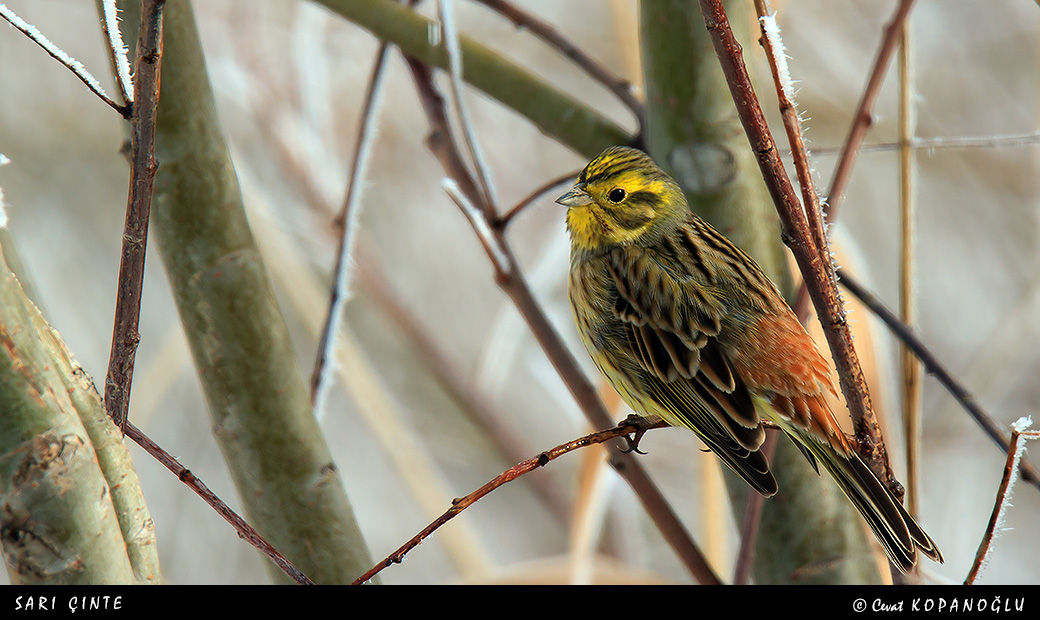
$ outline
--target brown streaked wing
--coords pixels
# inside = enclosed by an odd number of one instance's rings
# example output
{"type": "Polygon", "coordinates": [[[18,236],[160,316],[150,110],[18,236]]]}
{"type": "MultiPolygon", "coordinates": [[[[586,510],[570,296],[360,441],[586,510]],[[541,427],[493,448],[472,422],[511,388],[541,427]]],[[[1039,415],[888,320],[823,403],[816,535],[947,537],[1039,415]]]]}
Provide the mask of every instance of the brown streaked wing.
{"type": "Polygon", "coordinates": [[[692,283],[678,281],[650,254],[634,247],[608,255],[607,266],[618,294],[613,307],[616,316],[627,326],[628,342],[621,344],[652,380],[657,382],[655,400],[678,419],[698,432],[713,449],[727,451],[732,459],[745,459],[759,448],[764,440],[764,433],[750,393],[715,340],[721,326],[721,316],[716,308],[701,300],[692,283]],[[702,412],[710,412],[714,423],[708,424],[702,412]]]}

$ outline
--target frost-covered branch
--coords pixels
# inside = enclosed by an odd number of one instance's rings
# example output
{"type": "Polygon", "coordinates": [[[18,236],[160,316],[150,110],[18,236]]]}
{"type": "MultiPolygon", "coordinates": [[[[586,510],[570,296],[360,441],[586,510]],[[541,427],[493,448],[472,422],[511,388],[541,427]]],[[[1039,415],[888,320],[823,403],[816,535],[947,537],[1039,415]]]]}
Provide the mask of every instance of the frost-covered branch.
{"type": "Polygon", "coordinates": [[[70,56],[46,37],[33,25],[26,22],[2,3],[0,3],[0,16],[46,51],[51,56],[75,74],[87,87],[107,104],[125,117],[129,114],[129,107],[119,104],[109,97],[97,79],[86,69],[84,65],[70,56]]]}

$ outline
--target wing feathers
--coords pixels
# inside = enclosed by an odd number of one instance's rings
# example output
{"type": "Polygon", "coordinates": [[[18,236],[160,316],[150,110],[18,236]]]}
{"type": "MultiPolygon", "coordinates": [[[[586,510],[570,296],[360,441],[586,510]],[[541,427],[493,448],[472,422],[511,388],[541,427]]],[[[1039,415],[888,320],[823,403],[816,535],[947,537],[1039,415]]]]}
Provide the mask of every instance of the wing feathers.
{"type": "Polygon", "coordinates": [[[769,495],[776,491],[776,483],[763,456],[757,452],[764,440],[765,435],[749,391],[736,373],[715,339],[721,328],[721,317],[710,314],[708,305],[691,303],[691,292],[684,289],[684,283],[672,278],[664,265],[648,268],[651,257],[633,258],[633,253],[617,253],[606,262],[616,294],[612,305],[615,315],[622,321],[628,334],[629,355],[644,372],[642,380],[655,396],[655,400],[670,414],[669,418],[694,430],[711,449],[760,492],[769,495]]]}

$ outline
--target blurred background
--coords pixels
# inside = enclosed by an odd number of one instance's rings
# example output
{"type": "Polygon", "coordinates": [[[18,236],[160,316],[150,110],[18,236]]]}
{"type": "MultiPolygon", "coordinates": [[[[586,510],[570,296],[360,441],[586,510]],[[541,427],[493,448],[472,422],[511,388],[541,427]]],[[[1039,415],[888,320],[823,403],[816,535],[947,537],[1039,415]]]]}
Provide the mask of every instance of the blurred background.
{"type": "MultiPolygon", "coordinates": [[[[353,300],[347,306],[338,379],[321,421],[373,558],[383,558],[450,506],[451,498],[467,494],[513,464],[445,389],[403,327],[407,322],[434,344],[463,392],[510,427],[516,453],[528,457],[592,430],[511,303],[495,286],[491,266],[465,218],[440,188],[443,171],[422,142],[429,128],[400,54],[390,54],[378,134],[364,186],[353,300]]],[[[1026,0],[918,0],[910,17],[919,137],[998,139],[987,144],[917,150],[917,305],[921,338],[1003,428],[1035,410],[1040,369],[1037,139],[1040,6],[1026,0]]],[[[194,3],[218,104],[253,225],[306,375],[312,369],[336,248],[332,219],[342,203],[366,85],[378,43],[369,33],[313,3],[284,0],[224,0],[194,3]]],[[[123,122],[67,71],[16,30],[0,27],[0,152],[11,160],[0,171],[9,228],[45,315],[99,386],[106,372],[127,186],[123,122]]],[[[382,575],[384,583],[528,582],[685,583],[691,580],[624,483],[604,463],[598,447],[567,456],[483,499],[382,575]]],[[[820,183],[826,187],[895,1],[791,0],[775,3],[820,183]]],[[[240,504],[210,430],[209,416],[158,255],[149,250],[130,418],[236,509],[240,504]]],[[[937,382],[924,379],[921,523],[945,553],[946,565],[924,564],[926,582],[962,582],[988,522],[1005,458],[937,382]]],[[[164,575],[170,583],[266,583],[263,559],[197,497],[136,446],[131,448],[155,524],[164,575]]],[[[898,158],[894,150],[866,150],[858,160],[834,234],[845,264],[894,308],[898,308],[899,233],[898,158]]],[[[687,431],[668,429],[647,434],[641,459],[721,575],[731,575],[739,540],[715,461],[687,431]]],[[[548,180],[582,167],[586,159],[543,135],[525,119],[470,87],[466,99],[502,205],[509,207],[548,180]]],[[[536,296],[591,377],[598,377],[578,342],[566,300],[568,246],[561,208],[548,195],[522,212],[508,234],[536,296]]],[[[454,3],[460,29],[634,131],[637,123],[620,103],[556,52],[487,8],[460,0],[454,3]]],[[[637,86],[641,83],[637,1],[533,0],[521,3],[637,86]]],[[[11,0],[5,3],[98,76],[114,91],[94,3],[69,0],[11,0]]],[[[1040,492],[1021,483],[981,583],[1040,582],[1040,559],[1033,544],[1040,521],[1040,492]]],[[[897,346],[864,309],[850,319],[873,334],[873,350],[861,353],[880,369],[873,399],[884,413],[896,472],[904,476],[897,346]]],[[[881,91],[867,145],[897,141],[895,66],[881,91]]],[[[758,90],[772,121],[776,106],[766,72],[758,90]]],[[[762,56],[759,45],[745,45],[745,54],[762,56]]],[[[434,16],[435,2],[419,10],[434,16]]]]}

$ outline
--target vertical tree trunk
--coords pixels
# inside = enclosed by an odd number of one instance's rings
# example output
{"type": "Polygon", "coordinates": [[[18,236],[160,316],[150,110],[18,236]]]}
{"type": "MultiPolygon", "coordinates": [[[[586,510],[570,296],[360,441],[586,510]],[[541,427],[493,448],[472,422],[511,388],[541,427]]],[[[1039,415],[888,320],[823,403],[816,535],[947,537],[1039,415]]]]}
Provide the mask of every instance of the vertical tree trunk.
{"type": "MultiPolygon", "coordinates": [[[[159,162],[151,224],[208,403],[215,434],[251,523],[264,537],[316,583],[348,583],[371,566],[371,560],[329,449],[312,413],[309,397],[285,324],[248,224],[236,175],[220,125],[191,6],[186,0],[171,0],[165,5],[165,37],[156,149],[159,162]]],[[[136,2],[121,2],[123,38],[134,41],[139,14],[136,2]]],[[[271,563],[268,570],[274,580],[287,583],[285,575],[271,563]]]]}

